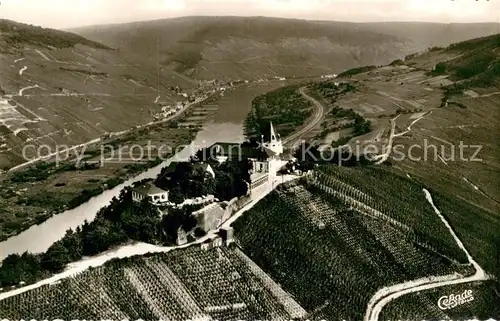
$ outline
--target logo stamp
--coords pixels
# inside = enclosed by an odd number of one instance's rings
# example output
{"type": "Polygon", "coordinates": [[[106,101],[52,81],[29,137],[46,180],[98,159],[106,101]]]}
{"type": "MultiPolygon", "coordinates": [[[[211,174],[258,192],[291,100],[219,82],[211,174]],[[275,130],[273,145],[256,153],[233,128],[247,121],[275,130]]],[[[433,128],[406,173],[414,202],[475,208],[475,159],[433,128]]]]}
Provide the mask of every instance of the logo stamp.
{"type": "Polygon", "coordinates": [[[472,290],[465,290],[463,293],[455,295],[456,294],[451,294],[448,296],[443,296],[439,298],[438,303],[438,307],[442,310],[446,310],[454,308],[458,306],[474,300],[474,298],[472,294],[472,290]]]}

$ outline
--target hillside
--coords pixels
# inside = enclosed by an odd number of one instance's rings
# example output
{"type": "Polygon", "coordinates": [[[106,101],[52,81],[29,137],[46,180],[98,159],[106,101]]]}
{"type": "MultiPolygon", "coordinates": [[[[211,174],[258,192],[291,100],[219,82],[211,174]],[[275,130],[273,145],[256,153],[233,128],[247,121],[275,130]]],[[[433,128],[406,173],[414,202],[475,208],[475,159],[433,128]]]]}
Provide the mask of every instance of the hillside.
{"type": "Polygon", "coordinates": [[[410,39],[413,43],[415,47],[425,48],[434,47],[445,47],[451,44],[470,39],[482,37],[500,32],[500,23],[451,23],[447,24],[439,23],[417,22],[377,22],[375,23],[369,23],[359,24],[359,28],[365,28],[374,32],[384,33],[410,39]]]}
{"type": "Polygon", "coordinates": [[[98,139],[102,135],[127,130],[132,127],[148,123],[154,120],[152,115],[161,111],[162,107],[168,105],[175,106],[177,102],[187,102],[187,98],[183,97],[179,93],[191,96],[201,95],[195,81],[168,69],[158,69],[156,64],[130,63],[126,55],[107,46],[72,33],[36,27],[7,20],[0,20],[0,66],[2,73],[0,80],[0,170],[4,170],[24,162],[22,154],[23,147],[29,144],[34,144],[34,148],[30,148],[27,158],[35,157],[38,146],[47,145],[52,153],[57,145],[73,146],[98,139]]]}
{"type": "Polygon", "coordinates": [[[303,76],[338,73],[347,68],[362,65],[381,65],[414,52],[419,52],[431,46],[443,46],[452,42],[495,33],[496,24],[461,24],[454,25],[411,23],[385,23],[368,24],[257,17],[184,17],[179,18],[111,25],[85,27],[72,30],[84,36],[143,58],[154,59],[159,55],[162,65],[173,67],[178,71],[199,79],[211,79],[217,77],[224,77],[249,79],[273,76],[303,76]]]}
{"type": "Polygon", "coordinates": [[[454,54],[456,55],[438,64],[434,67],[433,74],[450,74],[452,79],[457,81],[457,87],[464,89],[471,87],[498,87],[500,76],[500,34],[490,36],[471,40],[453,44],[441,52],[444,54],[454,54]]]}
{"type": "Polygon", "coordinates": [[[79,44],[98,49],[112,49],[102,44],[94,41],[92,41],[78,35],[68,32],[19,23],[14,21],[1,19],[0,22],[0,30],[2,34],[0,41],[2,41],[2,51],[8,53],[10,48],[8,47],[20,48],[24,45],[37,45],[48,49],[55,48],[66,48],[76,46],[74,45],[79,44]]]}

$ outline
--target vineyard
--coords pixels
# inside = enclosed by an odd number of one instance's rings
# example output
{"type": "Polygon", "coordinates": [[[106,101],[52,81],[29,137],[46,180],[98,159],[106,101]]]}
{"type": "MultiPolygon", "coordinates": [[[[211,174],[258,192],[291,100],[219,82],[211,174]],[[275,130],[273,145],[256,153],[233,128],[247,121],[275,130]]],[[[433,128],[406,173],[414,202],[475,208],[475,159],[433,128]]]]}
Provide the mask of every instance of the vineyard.
{"type": "MultiPolygon", "coordinates": [[[[418,194],[404,195],[412,189],[411,182],[402,181],[399,187],[397,178],[390,178],[395,186],[385,191],[390,194],[393,188],[398,188],[400,192],[385,196],[372,192],[374,186],[385,188],[383,181],[365,190],[366,185],[360,184],[356,188],[344,182],[346,172],[334,172],[334,168],[324,167],[317,174],[317,179],[294,186],[284,187],[274,192],[241,217],[234,225],[236,238],[246,254],[297,299],[304,308],[311,313],[310,318],[338,318],[352,320],[362,319],[369,299],[381,287],[429,276],[446,275],[456,272],[466,275],[472,272],[470,265],[459,263],[467,261],[450,240],[443,248],[416,228],[438,224],[432,217],[432,222],[422,222],[430,212],[424,207],[425,197],[417,185],[418,194]],[[406,213],[412,219],[403,219],[406,213]],[[391,195],[401,195],[397,200],[391,195]]],[[[359,178],[367,179],[369,169],[352,168],[343,170],[358,171],[359,178]]],[[[354,174],[345,181],[358,182],[354,174]]]]}
{"type": "Polygon", "coordinates": [[[459,319],[462,320],[475,319],[484,320],[500,317],[500,296],[497,294],[500,289],[500,283],[493,281],[488,281],[469,284],[465,284],[448,286],[402,296],[387,305],[382,312],[379,320],[403,320],[412,319],[427,320],[432,319],[441,320],[448,319],[455,320],[459,319]],[[448,310],[443,310],[439,309],[438,304],[439,298],[452,294],[457,295],[461,294],[468,290],[472,291],[473,300],[448,310]]]}
{"type": "Polygon", "coordinates": [[[0,301],[0,319],[18,320],[23,319],[80,319],[151,320],[155,319],[170,320],[205,319],[227,320],[262,319],[282,320],[304,317],[306,313],[295,301],[234,246],[228,247],[216,247],[205,251],[197,246],[162,254],[112,261],[101,267],[90,270],[56,284],[44,286],[0,301]]]}
{"type": "Polygon", "coordinates": [[[383,213],[391,220],[404,224],[417,240],[419,244],[433,251],[440,253],[461,263],[467,263],[467,259],[464,253],[457,245],[455,241],[425,198],[422,190],[424,186],[410,179],[387,171],[382,168],[373,166],[355,167],[341,167],[329,165],[321,167],[317,176],[318,180],[321,184],[334,188],[344,194],[351,196],[371,208],[383,213]]]}

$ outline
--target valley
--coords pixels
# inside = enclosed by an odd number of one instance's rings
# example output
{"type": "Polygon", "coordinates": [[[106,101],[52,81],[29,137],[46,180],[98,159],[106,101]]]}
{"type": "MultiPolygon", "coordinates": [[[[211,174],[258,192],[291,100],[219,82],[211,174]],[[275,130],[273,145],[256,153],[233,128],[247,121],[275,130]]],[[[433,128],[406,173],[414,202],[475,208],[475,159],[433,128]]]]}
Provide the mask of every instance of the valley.
{"type": "Polygon", "coordinates": [[[500,35],[494,34],[498,24],[352,23],[257,17],[186,17],[180,18],[77,28],[70,33],[30,27],[7,21],[1,22],[1,49],[0,154],[0,262],[0,319],[53,318],[67,319],[326,320],[366,320],[498,318],[500,293],[498,128],[500,35]],[[233,143],[246,157],[236,160],[220,149],[233,143]],[[31,159],[42,146],[51,155],[30,161],[22,153],[32,145],[31,159]],[[209,159],[199,157],[198,149],[216,145],[218,152],[209,159]],[[472,293],[468,300],[451,307],[450,294],[472,293]]]}

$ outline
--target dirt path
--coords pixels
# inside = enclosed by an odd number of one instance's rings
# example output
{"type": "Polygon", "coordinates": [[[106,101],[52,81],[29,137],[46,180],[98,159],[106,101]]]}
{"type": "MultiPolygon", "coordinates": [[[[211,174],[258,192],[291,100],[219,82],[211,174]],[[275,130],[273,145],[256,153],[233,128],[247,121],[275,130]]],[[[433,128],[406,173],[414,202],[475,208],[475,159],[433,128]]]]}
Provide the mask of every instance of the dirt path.
{"type": "Polygon", "coordinates": [[[44,53],[37,49],[35,49],[35,53],[36,52],[44,59],[48,61],[50,61],[52,60],[48,58],[47,55],[44,54],[44,53]]]}
{"type": "Polygon", "coordinates": [[[22,76],[23,72],[29,68],[26,66],[25,66],[19,70],[19,75],[22,76]]]}
{"type": "Polygon", "coordinates": [[[19,90],[18,95],[19,96],[23,96],[23,92],[26,90],[37,88],[42,88],[38,85],[31,85],[33,86],[29,86],[23,87],[23,88],[19,90]]]}
{"type": "Polygon", "coordinates": [[[305,127],[294,133],[283,140],[283,145],[290,143],[292,143],[292,147],[296,143],[298,139],[316,126],[321,120],[324,114],[324,108],[321,103],[314,98],[305,93],[305,87],[301,87],[299,90],[300,94],[310,101],[315,105],[316,109],[315,113],[314,113],[313,117],[305,127]]]}
{"type": "MultiPolygon", "coordinates": [[[[91,267],[96,267],[104,265],[108,261],[118,258],[118,259],[130,257],[138,255],[144,255],[148,253],[155,253],[168,252],[177,249],[185,248],[194,245],[203,243],[208,240],[216,238],[218,230],[213,230],[195,241],[181,245],[171,246],[161,246],[145,243],[137,243],[121,246],[117,248],[92,257],[83,259],[77,262],[70,263],[64,271],[51,277],[30,285],[7,292],[0,293],[0,301],[7,298],[38,288],[45,285],[52,284],[66,278],[74,276],[86,270],[91,267]]],[[[252,200],[221,225],[221,227],[227,227],[244,213],[251,208],[283,182],[287,182],[299,177],[287,175],[282,179],[276,179],[272,182],[261,186],[252,196],[252,200]]]]}
{"type": "Polygon", "coordinates": [[[398,114],[397,116],[391,119],[390,120],[391,125],[391,129],[388,143],[386,147],[386,150],[383,154],[375,156],[377,161],[376,164],[381,164],[386,161],[389,157],[392,151],[393,141],[394,141],[395,133],[396,120],[399,116],[398,114]]]}
{"type": "Polygon", "coordinates": [[[424,188],[423,191],[427,200],[433,208],[436,213],[447,228],[459,247],[464,251],[470,264],[474,267],[476,271],[472,276],[464,277],[457,273],[450,275],[435,277],[430,277],[398,284],[380,289],[372,298],[369,303],[365,315],[364,321],[378,321],[382,309],[389,303],[395,299],[407,294],[445,286],[472,282],[488,280],[489,277],[479,264],[475,261],[454,231],[451,226],[441,213],[434,203],[430,192],[424,188]]]}

